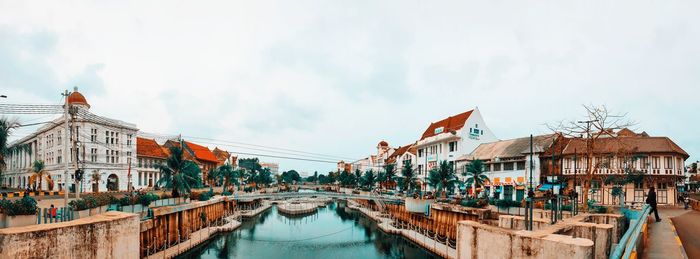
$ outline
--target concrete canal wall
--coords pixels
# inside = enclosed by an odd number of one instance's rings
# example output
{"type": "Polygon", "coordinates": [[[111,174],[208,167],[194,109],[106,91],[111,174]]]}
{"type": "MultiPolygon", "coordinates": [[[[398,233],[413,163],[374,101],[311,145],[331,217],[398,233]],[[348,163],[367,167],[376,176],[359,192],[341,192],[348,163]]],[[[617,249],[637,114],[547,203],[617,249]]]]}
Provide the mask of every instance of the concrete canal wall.
{"type": "Polygon", "coordinates": [[[139,258],[139,218],[137,214],[118,212],[114,211],[90,217],[59,223],[34,225],[22,227],[9,228],[0,230],[0,258],[139,258]]]}

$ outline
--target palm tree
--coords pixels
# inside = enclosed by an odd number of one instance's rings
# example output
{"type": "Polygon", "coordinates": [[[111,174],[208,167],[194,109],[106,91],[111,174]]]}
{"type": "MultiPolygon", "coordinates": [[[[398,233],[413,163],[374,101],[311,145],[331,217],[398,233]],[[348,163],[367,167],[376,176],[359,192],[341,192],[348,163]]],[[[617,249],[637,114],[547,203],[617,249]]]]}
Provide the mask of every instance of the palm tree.
{"type": "Polygon", "coordinates": [[[180,197],[180,195],[188,195],[193,187],[194,188],[201,186],[200,168],[195,163],[184,159],[183,153],[183,149],[179,147],[170,147],[170,155],[167,159],[165,164],[159,164],[156,166],[159,170],[162,176],[160,180],[156,184],[165,188],[168,188],[172,190],[172,197],[180,197]]]}
{"type": "Polygon", "coordinates": [[[357,187],[359,187],[363,184],[362,181],[362,179],[363,181],[362,176],[363,178],[361,170],[357,169],[356,169],[354,173],[356,181],[355,184],[356,182],[357,187]]]}
{"type": "Polygon", "coordinates": [[[390,186],[393,188],[395,188],[396,181],[400,178],[395,174],[397,173],[395,164],[386,164],[384,168],[384,174],[383,181],[385,182],[385,186],[390,186]]]}
{"type": "Polygon", "coordinates": [[[473,161],[466,166],[466,173],[462,174],[466,176],[466,185],[472,187],[472,193],[476,199],[476,186],[483,186],[488,180],[488,178],[484,171],[484,164],[482,160],[477,159],[473,161]]]}
{"type": "Polygon", "coordinates": [[[223,180],[223,190],[222,192],[228,191],[228,186],[233,183],[233,184],[237,184],[238,182],[237,177],[238,179],[239,172],[238,170],[234,170],[232,166],[230,164],[226,163],[218,168],[216,173],[220,180],[223,180]]]}
{"type": "Polygon", "coordinates": [[[404,165],[401,171],[403,177],[401,177],[402,185],[402,190],[405,191],[412,192],[415,187],[416,187],[417,177],[415,176],[415,172],[412,167],[412,164],[410,160],[404,161],[404,165]]]}
{"type": "Polygon", "coordinates": [[[379,184],[379,189],[383,189],[385,188],[386,180],[386,173],[383,171],[379,171],[376,175],[376,180],[379,184]]]}
{"type": "Polygon", "coordinates": [[[362,178],[363,185],[368,187],[370,190],[371,191],[376,181],[376,176],[372,169],[366,171],[363,177],[362,178]]]}
{"type": "MultiPolygon", "coordinates": [[[[6,163],[5,158],[13,154],[16,154],[22,151],[31,152],[30,146],[25,144],[24,145],[20,144],[21,145],[8,146],[9,142],[9,138],[13,131],[21,125],[17,121],[2,117],[0,120],[0,180],[6,168],[6,163]]],[[[0,182],[0,184],[5,184],[3,183],[0,182]]]]}
{"type": "Polygon", "coordinates": [[[100,173],[96,170],[95,170],[91,176],[93,192],[98,192],[99,190],[99,182],[101,179],[100,173]]]}
{"type": "Polygon", "coordinates": [[[31,169],[30,168],[28,172],[32,174],[29,179],[29,184],[32,185],[38,180],[38,190],[42,191],[42,182],[45,178],[48,186],[50,186],[54,183],[50,177],[49,172],[45,169],[45,165],[43,161],[37,160],[33,162],[33,165],[31,169]]]}
{"type": "Polygon", "coordinates": [[[433,168],[429,173],[428,180],[428,184],[434,188],[440,193],[441,193],[443,198],[447,198],[447,191],[454,188],[454,187],[459,181],[456,176],[452,167],[447,161],[442,161],[438,168],[433,168]]]}

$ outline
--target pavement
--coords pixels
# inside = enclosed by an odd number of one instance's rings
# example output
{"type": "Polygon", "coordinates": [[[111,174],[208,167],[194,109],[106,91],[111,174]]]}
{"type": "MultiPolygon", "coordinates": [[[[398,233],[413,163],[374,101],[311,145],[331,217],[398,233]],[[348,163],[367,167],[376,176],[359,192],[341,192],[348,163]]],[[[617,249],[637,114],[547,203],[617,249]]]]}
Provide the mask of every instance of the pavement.
{"type": "Polygon", "coordinates": [[[663,221],[655,223],[653,213],[650,216],[650,220],[648,224],[649,232],[648,245],[643,254],[643,258],[648,258],[653,259],[657,258],[670,259],[696,258],[700,258],[700,257],[686,257],[683,247],[684,247],[677,235],[676,230],[671,219],[688,213],[691,210],[685,210],[681,208],[659,208],[659,215],[663,221]]]}
{"type": "Polygon", "coordinates": [[[682,243],[688,258],[700,258],[700,212],[693,210],[689,210],[685,213],[672,219],[679,237],[682,243]]]}

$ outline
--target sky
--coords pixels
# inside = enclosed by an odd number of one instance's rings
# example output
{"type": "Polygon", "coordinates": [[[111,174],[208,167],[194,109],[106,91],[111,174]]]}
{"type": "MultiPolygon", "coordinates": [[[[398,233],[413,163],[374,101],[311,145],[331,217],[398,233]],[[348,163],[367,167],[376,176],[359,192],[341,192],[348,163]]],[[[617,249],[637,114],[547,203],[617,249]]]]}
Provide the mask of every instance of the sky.
{"type": "MultiPolygon", "coordinates": [[[[582,105],[604,105],[636,122],[636,130],[671,138],[691,155],[687,163],[700,159],[700,115],[700,2],[688,1],[356,1],[0,1],[0,93],[9,96],[2,103],[61,104],[60,92],[77,86],[86,97],[94,114],[135,123],[142,132],[216,139],[203,144],[232,151],[283,156],[287,154],[241,148],[243,143],[315,153],[316,159],[331,161],[358,159],[376,151],[377,142],[385,140],[395,147],[415,142],[431,122],[478,107],[490,129],[502,140],[551,132],[544,124],[578,119],[585,114],[582,105]]],[[[336,170],[333,163],[259,157],[264,161],[279,162],[281,171],[292,169],[303,172],[336,170]]],[[[25,123],[44,120],[46,116],[18,116],[25,123]]],[[[16,138],[31,133],[32,128],[18,129],[16,138]]]]}

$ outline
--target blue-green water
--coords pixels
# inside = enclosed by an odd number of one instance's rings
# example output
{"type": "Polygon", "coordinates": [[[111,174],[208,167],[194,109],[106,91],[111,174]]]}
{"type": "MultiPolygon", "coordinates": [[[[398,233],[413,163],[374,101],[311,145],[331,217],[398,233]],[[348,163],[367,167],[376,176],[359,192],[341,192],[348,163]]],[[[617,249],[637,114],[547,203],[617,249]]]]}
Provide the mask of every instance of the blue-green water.
{"type": "Polygon", "coordinates": [[[300,217],[290,217],[279,214],[275,206],[254,218],[245,220],[240,228],[233,232],[219,235],[207,242],[184,254],[179,258],[313,258],[330,258],[334,259],[349,258],[371,259],[376,258],[440,258],[415,244],[399,236],[383,233],[375,223],[358,212],[345,207],[344,202],[337,202],[320,209],[316,214],[300,217]]]}

